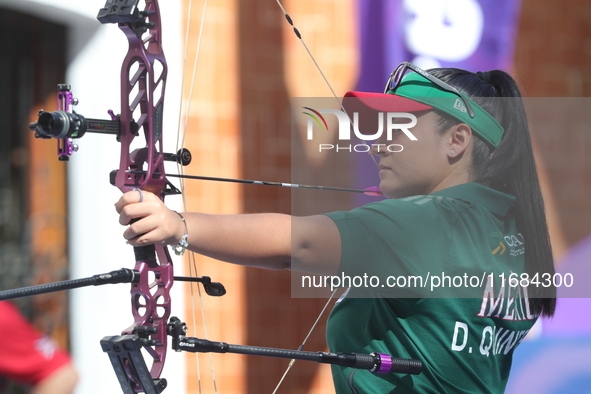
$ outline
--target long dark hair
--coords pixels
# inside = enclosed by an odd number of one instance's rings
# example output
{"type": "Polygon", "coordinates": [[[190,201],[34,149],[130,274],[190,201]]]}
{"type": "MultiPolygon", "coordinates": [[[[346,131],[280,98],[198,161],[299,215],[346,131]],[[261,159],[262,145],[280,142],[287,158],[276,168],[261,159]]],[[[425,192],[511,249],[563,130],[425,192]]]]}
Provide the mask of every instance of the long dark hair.
{"type": "MultiPolygon", "coordinates": [[[[537,172],[525,109],[517,82],[508,74],[499,70],[475,73],[453,68],[429,69],[429,73],[453,86],[469,97],[487,111],[503,126],[505,133],[498,146],[493,148],[475,135],[471,170],[473,181],[512,195],[516,197],[515,212],[518,229],[526,239],[525,268],[530,278],[536,276],[541,281],[543,274],[550,274],[552,279],[555,272],[543,200],[537,172]]],[[[540,287],[531,284],[528,288],[532,313],[550,317],[555,313],[556,299],[556,289],[552,287],[540,287]]],[[[441,132],[461,122],[444,114],[440,114],[442,118],[439,125],[441,132]]]]}

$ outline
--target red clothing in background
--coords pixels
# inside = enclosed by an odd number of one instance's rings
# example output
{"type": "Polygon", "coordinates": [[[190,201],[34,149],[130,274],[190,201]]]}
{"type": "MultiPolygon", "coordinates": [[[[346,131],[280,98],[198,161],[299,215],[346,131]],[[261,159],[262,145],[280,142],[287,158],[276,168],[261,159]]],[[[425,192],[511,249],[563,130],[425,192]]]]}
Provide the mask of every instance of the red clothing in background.
{"type": "MultiPolygon", "coordinates": [[[[0,302],[0,376],[19,382],[34,385],[38,383],[66,364],[70,363],[70,356],[60,349],[54,341],[40,333],[26,320],[12,303],[6,302],[0,302]]],[[[3,390],[0,384],[0,393],[3,390]]]]}

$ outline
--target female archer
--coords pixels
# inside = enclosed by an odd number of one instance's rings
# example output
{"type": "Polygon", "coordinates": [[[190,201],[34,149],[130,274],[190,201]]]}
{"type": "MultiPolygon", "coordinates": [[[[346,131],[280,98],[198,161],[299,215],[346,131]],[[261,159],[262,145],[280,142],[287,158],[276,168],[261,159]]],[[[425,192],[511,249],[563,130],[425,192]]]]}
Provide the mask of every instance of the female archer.
{"type": "Polygon", "coordinates": [[[332,367],[336,393],[444,393],[502,393],[507,383],[513,352],[540,315],[553,316],[556,301],[554,290],[530,286],[530,278],[554,272],[543,201],[538,180],[525,112],[518,86],[508,74],[498,70],[476,74],[457,69],[434,69],[426,72],[409,63],[402,63],[392,74],[383,93],[349,92],[346,97],[376,111],[413,113],[418,121],[412,132],[417,139],[410,144],[402,133],[392,135],[392,143],[404,142],[403,152],[391,152],[375,144],[372,153],[379,158],[380,190],[388,199],[348,211],[301,217],[278,214],[211,215],[199,213],[176,213],[165,207],[159,198],[148,193],[126,192],[116,205],[121,225],[129,225],[123,236],[135,247],[153,243],[173,245],[231,263],[279,270],[292,269],[313,274],[376,277],[382,285],[351,293],[335,305],[328,322],[327,341],[332,352],[381,353],[423,361],[422,375],[379,375],[343,367],[332,367]]]}

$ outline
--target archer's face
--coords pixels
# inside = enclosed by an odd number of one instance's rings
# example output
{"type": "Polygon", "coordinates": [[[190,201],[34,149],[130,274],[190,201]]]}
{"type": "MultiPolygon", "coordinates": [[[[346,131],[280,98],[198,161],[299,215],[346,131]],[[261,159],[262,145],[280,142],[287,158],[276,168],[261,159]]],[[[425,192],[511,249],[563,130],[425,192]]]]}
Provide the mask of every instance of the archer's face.
{"type": "Polygon", "coordinates": [[[412,142],[402,131],[395,132],[391,141],[384,140],[377,140],[381,144],[399,144],[403,146],[402,152],[390,152],[384,148],[378,149],[374,146],[372,153],[379,157],[380,189],[384,195],[390,198],[401,198],[416,195],[429,194],[440,189],[451,172],[451,168],[448,159],[448,149],[445,144],[445,134],[441,135],[437,132],[437,124],[439,117],[432,112],[417,113],[417,125],[410,130],[417,140],[412,142]]]}

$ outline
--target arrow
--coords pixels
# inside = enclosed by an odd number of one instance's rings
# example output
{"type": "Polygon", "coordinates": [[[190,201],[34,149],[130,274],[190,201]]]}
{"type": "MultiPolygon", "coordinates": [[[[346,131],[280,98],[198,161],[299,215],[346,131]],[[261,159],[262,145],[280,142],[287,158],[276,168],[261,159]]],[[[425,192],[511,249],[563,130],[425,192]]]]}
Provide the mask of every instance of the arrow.
{"type": "MultiPolygon", "coordinates": [[[[381,196],[382,194],[376,186],[365,189],[358,189],[334,187],[326,186],[308,185],[292,183],[274,182],[251,180],[237,179],[217,177],[200,176],[192,175],[168,174],[163,174],[167,177],[174,177],[178,178],[199,180],[214,181],[248,184],[269,186],[297,188],[333,191],[357,193],[361,193],[372,196],[381,196]]],[[[127,173],[141,175],[145,175],[146,171],[140,171],[128,170],[127,173]]],[[[159,173],[154,173],[154,175],[158,176],[162,175],[159,173]]]]}

